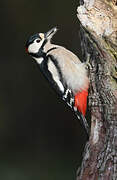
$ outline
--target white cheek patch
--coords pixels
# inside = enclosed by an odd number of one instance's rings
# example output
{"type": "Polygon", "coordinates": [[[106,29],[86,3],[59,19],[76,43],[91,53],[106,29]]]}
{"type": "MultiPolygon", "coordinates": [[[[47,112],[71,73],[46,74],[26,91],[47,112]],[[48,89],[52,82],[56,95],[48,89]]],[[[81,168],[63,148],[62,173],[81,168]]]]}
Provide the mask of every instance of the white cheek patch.
{"type": "Polygon", "coordinates": [[[30,44],[28,49],[29,53],[37,53],[40,47],[38,46],[40,45],[35,42],[31,43],[33,44],[30,44]]]}
{"type": "Polygon", "coordinates": [[[35,54],[36,52],[37,54],[42,45],[44,41],[44,39],[42,40],[38,43],[35,41],[31,44],[29,45],[28,49],[29,53],[34,53],[35,54]]]}
{"type": "Polygon", "coordinates": [[[43,62],[44,58],[42,57],[38,58],[34,58],[38,64],[41,64],[43,62]]]}
{"type": "Polygon", "coordinates": [[[48,64],[48,69],[50,72],[52,76],[52,77],[57,84],[59,88],[62,92],[64,92],[64,88],[59,78],[59,75],[57,70],[53,62],[51,61],[49,61],[48,64]]]}

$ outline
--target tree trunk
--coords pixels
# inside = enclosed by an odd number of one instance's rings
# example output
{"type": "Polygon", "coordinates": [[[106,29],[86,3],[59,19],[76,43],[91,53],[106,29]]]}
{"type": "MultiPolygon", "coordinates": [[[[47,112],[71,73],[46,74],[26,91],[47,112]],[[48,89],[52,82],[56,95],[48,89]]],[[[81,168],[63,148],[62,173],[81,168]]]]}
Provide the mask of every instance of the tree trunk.
{"type": "Polygon", "coordinates": [[[90,67],[89,74],[90,78],[89,99],[88,107],[91,115],[91,130],[90,135],[89,142],[87,142],[83,158],[82,164],[77,173],[77,180],[117,180],[117,0],[81,0],[80,5],[77,10],[78,14],[78,19],[80,20],[81,26],[80,34],[81,36],[81,42],[83,54],[83,58],[86,59],[90,54],[90,67]]]}

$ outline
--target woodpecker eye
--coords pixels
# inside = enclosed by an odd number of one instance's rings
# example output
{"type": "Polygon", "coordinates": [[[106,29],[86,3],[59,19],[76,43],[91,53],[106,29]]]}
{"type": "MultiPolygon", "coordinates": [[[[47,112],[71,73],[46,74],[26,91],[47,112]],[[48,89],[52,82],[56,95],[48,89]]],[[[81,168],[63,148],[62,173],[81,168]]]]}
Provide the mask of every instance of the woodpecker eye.
{"type": "Polygon", "coordinates": [[[38,43],[41,41],[38,39],[35,41],[38,43]]]}

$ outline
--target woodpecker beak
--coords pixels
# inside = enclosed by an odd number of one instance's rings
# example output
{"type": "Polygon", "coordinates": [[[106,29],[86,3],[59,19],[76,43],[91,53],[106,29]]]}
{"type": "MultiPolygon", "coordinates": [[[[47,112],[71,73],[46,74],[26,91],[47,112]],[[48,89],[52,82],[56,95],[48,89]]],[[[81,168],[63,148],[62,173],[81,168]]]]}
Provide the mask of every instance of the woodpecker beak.
{"type": "Polygon", "coordinates": [[[55,27],[53,28],[46,33],[45,34],[45,38],[50,39],[51,39],[53,35],[57,32],[58,29],[55,27]]]}

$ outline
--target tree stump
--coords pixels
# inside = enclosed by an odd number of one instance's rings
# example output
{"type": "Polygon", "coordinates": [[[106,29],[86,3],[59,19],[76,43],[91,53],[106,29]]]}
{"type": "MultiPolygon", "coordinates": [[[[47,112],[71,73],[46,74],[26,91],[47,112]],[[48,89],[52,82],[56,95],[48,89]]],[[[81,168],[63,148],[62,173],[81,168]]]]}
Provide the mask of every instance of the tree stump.
{"type": "Polygon", "coordinates": [[[91,129],[90,136],[89,140],[86,145],[81,166],[77,172],[77,180],[117,180],[117,0],[81,0],[80,5],[77,10],[78,14],[77,15],[79,20],[81,24],[80,34],[81,38],[81,43],[84,61],[89,55],[90,68],[89,73],[90,79],[90,83],[88,104],[88,108],[90,112],[91,116],[91,129]]]}

